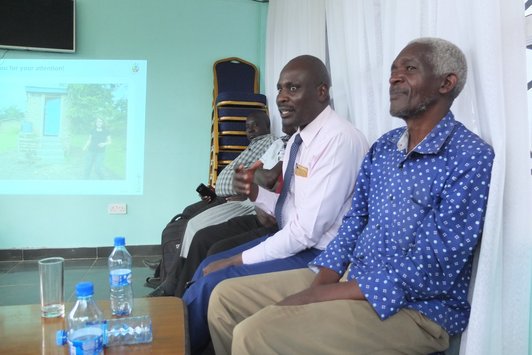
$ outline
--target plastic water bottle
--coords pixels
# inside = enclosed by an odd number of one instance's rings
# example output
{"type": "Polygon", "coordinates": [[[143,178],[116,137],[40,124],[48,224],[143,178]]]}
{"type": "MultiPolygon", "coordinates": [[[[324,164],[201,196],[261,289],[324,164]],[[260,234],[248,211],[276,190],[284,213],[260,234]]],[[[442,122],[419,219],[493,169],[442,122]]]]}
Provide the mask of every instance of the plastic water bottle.
{"type": "Polygon", "coordinates": [[[114,249],[110,255],[108,261],[110,276],[110,301],[112,314],[119,316],[127,316],[131,314],[133,305],[133,295],[131,282],[132,278],[131,270],[132,268],[132,258],[131,256],[125,247],[125,238],[121,236],[117,236],[114,240],[114,249]]]}
{"type": "Polygon", "coordinates": [[[151,318],[146,315],[144,316],[127,317],[108,319],[106,322],[106,332],[105,334],[107,347],[118,345],[125,345],[147,343],[152,342],[152,325],[151,318]]]}
{"type": "Polygon", "coordinates": [[[105,320],[103,314],[95,302],[92,297],[94,293],[94,288],[92,282],[81,282],[76,285],[77,300],[67,319],[67,328],[68,326],[67,340],[71,355],[86,354],[94,355],[103,353],[104,339],[104,328],[105,320]]]}
{"type": "MultiPolygon", "coordinates": [[[[104,343],[105,347],[109,347],[123,345],[132,345],[152,342],[152,325],[151,318],[146,315],[142,316],[125,317],[109,319],[105,320],[104,333],[104,343]]],[[[64,330],[59,330],[57,333],[57,345],[65,345],[68,341],[68,333],[64,330]]]]}

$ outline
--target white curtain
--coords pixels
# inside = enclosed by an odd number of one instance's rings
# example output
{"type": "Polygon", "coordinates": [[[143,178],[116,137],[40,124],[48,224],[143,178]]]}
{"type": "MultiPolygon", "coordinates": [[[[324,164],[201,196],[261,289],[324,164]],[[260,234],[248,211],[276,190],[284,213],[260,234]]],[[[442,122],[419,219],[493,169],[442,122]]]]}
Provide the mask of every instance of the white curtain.
{"type": "MultiPolygon", "coordinates": [[[[328,51],[326,56],[331,72],[333,86],[332,91],[335,109],[346,117],[372,141],[390,129],[401,124],[400,120],[389,116],[388,81],[391,63],[400,50],[412,39],[424,36],[442,37],[456,43],[465,53],[469,62],[468,83],[452,108],[458,120],[480,135],[494,147],[496,154],[483,238],[476,261],[476,275],[471,287],[472,310],[469,325],[461,340],[460,354],[524,354],[528,354],[530,331],[532,262],[532,182],[529,153],[530,148],[526,98],[526,78],[524,16],[524,2],[501,0],[405,0],[397,1],[375,0],[325,0],[328,51]]],[[[321,33],[317,26],[322,24],[314,19],[306,21],[300,17],[309,12],[318,18],[324,4],[320,1],[270,0],[268,26],[275,24],[282,27],[283,35],[271,35],[277,29],[267,28],[269,36],[266,62],[268,79],[277,80],[278,72],[272,73],[268,65],[278,53],[276,65],[277,70],[294,56],[286,48],[299,41],[312,48],[306,29],[302,34],[300,22],[315,25],[313,30],[321,33]],[[277,20],[271,16],[296,13],[293,20],[277,20]],[[293,8],[301,4],[303,11],[293,8]]],[[[272,88],[266,81],[266,88],[270,94],[272,88]]],[[[315,42],[322,41],[322,37],[314,37],[315,42]]]]}
{"type": "Polygon", "coordinates": [[[272,121],[272,131],[279,135],[281,131],[280,118],[275,101],[277,92],[276,87],[280,72],[286,63],[291,59],[297,56],[307,54],[315,56],[325,61],[326,53],[325,10],[325,0],[294,0],[284,1],[280,0],[269,2],[266,38],[265,87],[269,105],[270,116],[272,121]]]}

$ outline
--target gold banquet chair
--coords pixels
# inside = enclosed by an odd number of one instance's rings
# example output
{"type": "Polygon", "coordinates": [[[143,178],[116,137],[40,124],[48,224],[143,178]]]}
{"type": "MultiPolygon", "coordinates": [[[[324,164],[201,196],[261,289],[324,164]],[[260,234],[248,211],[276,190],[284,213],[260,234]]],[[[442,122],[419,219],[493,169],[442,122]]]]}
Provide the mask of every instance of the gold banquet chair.
{"type": "Polygon", "coordinates": [[[213,111],[211,129],[211,145],[209,183],[214,187],[219,173],[226,166],[248,146],[249,142],[246,135],[245,122],[248,115],[255,110],[261,110],[267,112],[267,103],[266,96],[259,93],[259,73],[257,67],[248,61],[235,57],[231,57],[216,61],[213,66],[214,87],[213,92],[213,111]]]}

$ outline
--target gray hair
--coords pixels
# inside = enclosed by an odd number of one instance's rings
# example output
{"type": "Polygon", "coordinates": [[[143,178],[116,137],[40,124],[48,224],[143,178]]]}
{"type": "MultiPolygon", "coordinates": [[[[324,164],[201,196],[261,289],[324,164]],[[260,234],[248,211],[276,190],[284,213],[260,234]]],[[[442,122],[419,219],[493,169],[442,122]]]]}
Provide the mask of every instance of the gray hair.
{"type": "Polygon", "coordinates": [[[429,48],[429,52],[426,55],[427,60],[433,65],[434,74],[441,76],[453,73],[456,75],[458,79],[455,87],[451,92],[452,99],[456,98],[462,90],[467,80],[467,62],[464,54],[461,49],[454,44],[444,39],[438,38],[425,37],[413,40],[408,44],[421,44],[425,45],[429,48]]]}

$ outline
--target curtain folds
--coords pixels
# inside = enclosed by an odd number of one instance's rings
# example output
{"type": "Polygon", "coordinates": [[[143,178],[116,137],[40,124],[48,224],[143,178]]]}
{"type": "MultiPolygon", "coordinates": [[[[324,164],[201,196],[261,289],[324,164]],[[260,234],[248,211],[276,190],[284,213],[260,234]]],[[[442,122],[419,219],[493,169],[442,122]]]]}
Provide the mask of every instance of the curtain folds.
{"type": "Polygon", "coordinates": [[[290,59],[299,54],[312,54],[328,62],[332,79],[332,96],[335,109],[362,131],[371,143],[386,131],[403,124],[400,120],[389,116],[388,81],[391,63],[400,50],[412,39],[424,36],[442,37],[456,43],[465,53],[469,63],[468,83],[452,107],[455,117],[494,146],[496,156],[482,242],[476,258],[475,277],[470,290],[472,310],[469,326],[461,339],[460,354],[529,354],[532,264],[532,182],[529,153],[531,148],[527,116],[524,11],[523,2],[500,0],[407,0],[397,1],[375,0],[270,0],[267,34],[266,65],[266,88],[274,127],[281,130],[275,103],[276,84],[280,70],[290,59]]]}
{"type": "Polygon", "coordinates": [[[276,85],[281,70],[289,60],[297,56],[307,54],[315,56],[325,61],[326,53],[325,10],[325,0],[299,0],[281,1],[277,0],[269,2],[266,38],[265,87],[269,105],[270,116],[272,123],[272,131],[280,136],[281,130],[280,118],[275,101],[277,92],[276,85]]]}

